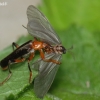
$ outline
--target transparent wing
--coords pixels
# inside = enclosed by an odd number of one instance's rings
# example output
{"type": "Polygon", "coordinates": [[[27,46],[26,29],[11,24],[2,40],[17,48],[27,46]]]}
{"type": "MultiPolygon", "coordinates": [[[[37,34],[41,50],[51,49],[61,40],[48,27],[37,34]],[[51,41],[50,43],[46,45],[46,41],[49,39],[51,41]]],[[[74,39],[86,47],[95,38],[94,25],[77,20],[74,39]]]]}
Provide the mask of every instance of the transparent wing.
{"type": "Polygon", "coordinates": [[[28,32],[35,37],[38,38],[43,41],[47,42],[51,44],[61,44],[61,42],[58,36],[54,31],[50,24],[46,18],[37,8],[32,5],[30,5],[27,10],[28,23],[27,28],[28,32]]]}
{"type": "MultiPolygon", "coordinates": [[[[35,79],[34,80],[34,91],[37,96],[37,97],[42,98],[43,98],[45,94],[46,94],[50,87],[55,77],[57,71],[59,67],[58,65],[51,62],[45,62],[41,60],[37,65],[38,66],[34,66],[38,68],[39,72],[35,79]]],[[[55,54],[53,53],[45,56],[47,60],[48,59],[51,58],[56,60],[59,61],[60,61],[61,57],[61,55],[55,54]]]]}

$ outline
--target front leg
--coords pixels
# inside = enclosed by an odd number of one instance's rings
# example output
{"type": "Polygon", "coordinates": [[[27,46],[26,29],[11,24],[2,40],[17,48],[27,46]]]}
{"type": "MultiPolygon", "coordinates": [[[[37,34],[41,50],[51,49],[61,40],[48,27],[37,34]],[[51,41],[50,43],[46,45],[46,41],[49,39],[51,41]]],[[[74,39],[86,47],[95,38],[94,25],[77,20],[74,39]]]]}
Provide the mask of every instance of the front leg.
{"type": "Polygon", "coordinates": [[[53,59],[45,59],[44,53],[42,49],[40,49],[40,55],[42,60],[46,62],[52,62],[58,64],[62,64],[60,62],[53,59]]]}

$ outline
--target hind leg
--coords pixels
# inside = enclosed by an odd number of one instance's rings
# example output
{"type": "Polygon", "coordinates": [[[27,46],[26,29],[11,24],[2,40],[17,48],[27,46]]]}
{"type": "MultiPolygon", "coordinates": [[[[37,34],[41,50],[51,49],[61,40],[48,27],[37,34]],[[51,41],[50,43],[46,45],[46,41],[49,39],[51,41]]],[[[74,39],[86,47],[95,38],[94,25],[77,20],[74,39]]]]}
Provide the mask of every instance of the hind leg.
{"type": "MultiPolygon", "coordinates": [[[[10,71],[10,67],[11,61],[9,59],[8,66],[2,69],[4,70],[8,69],[9,73],[8,76],[4,79],[5,80],[1,82],[0,85],[2,85],[7,81],[9,80],[12,74],[11,69],[10,71]]],[[[13,61],[11,62],[15,63],[19,63],[24,61],[26,59],[22,58],[20,59],[16,59],[13,61]]]]}
{"type": "Polygon", "coordinates": [[[7,65],[9,72],[8,76],[4,79],[5,80],[1,82],[0,85],[2,85],[7,81],[9,80],[12,74],[11,70],[10,69],[10,65],[11,61],[9,61],[8,66],[7,65]]]}

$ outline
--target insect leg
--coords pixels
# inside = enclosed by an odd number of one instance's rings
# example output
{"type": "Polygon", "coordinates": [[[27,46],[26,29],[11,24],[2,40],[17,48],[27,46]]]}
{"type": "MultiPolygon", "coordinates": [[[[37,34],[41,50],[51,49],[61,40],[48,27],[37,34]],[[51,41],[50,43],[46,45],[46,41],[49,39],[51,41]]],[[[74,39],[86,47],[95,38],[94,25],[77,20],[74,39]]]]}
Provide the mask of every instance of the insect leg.
{"type": "MultiPolygon", "coordinates": [[[[30,67],[30,63],[29,63],[32,59],[34,57],[34,53],[31,53],[28,59],[28,67],[30,72],[29,83],[31,83],[32,75],[32,71],[30,67]]],[[[22,62],[26,59],[24,58],[20,59],[15,59],[14,62],[18,63],[21,62],[22,62]]]]}
{"type": "Polygon", "coordinates": [[[16,59],[15,58],[14,63],[19,63],[24,61],[25,59],[26,58],[22,58],[18,59],[16,59]]]}
{"type": "Polygon", "coordinates": [[[10,65],[11,61],[9,61],[8,66],[9,73],[6,79],[3,79],[5,80],[1,82],[0,85],[2,85],[7,81],[9,80],[12,74],[11,70],[10,69],[10,65]]]}
{"type": "Polygon", "coordinates": [[[30,67],[30,63],[29,63],[32,59],[34,57],[34,53],[31,53],[28,59],[28,67],[30,72],[29,83],[31,83],[32,75],[32,71],[30,67]]]}
{"type": "Polygon", "coordinates": [[[14,42],[13,41],[12,46],[14,52],[14,46],[17,48],[20,46],[14,42]]]}
{"type": "Polygon", "coordinates": [[[45,59],[44,53],[42,49],[40,49],[40,55],[43,61],[56,63],[57,64],[62,64],[60,62],[53,59],[45,59]]]}

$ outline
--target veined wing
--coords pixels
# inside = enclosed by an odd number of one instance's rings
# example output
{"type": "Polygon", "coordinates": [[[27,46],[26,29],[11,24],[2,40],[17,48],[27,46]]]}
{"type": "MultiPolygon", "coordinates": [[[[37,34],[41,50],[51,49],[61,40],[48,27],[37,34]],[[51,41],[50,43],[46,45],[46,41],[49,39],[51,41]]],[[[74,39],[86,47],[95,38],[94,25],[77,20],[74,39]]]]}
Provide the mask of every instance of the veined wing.
{"type": "Polygon", "coordinates": [[[38,38],[43,41],[50,43],[51,45],[60,44],[61,44],[61,42],[58,36],[54,31],[46,17],[35,7],[32,5],[30,5],[27,10],[28,23],[27,28],[28,32],[35,37],[38,38]]]}
{"type": "MultiPolygon", "coordinates": [[[[38,64],[39,65],[34,67],[37,67],[39,71],[38,74],[34,80],[34,91],[37,96],[37,97],[42,98],[43,98],[45,94],[46,94],[50,87],[54,79],[56,74],[59,67],[58,65],[51,62],[45,62],[41,60],[38,64]]],[[[54,59],[58,61],[60,61],[61,57],[61,55],[52,53],[53,54],[49,54],[45,56],[47,58],[45,59],[50,59],[50,58],[54,59]]]]}

